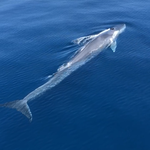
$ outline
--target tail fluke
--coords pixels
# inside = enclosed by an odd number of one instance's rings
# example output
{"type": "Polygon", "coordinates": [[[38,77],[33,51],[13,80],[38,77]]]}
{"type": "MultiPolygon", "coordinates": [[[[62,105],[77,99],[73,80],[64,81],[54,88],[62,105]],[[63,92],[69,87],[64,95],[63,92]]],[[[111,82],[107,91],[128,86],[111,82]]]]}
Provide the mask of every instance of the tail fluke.
{"type": "Polygon", "coordinates": [[[21,100],[18,100],[14,101],[6,103],[0,105],[0,107],[6,107],[15,109],[23,114],[31,121],[32,121],[32,114],[28,105],[26,101],[21,100]]]}

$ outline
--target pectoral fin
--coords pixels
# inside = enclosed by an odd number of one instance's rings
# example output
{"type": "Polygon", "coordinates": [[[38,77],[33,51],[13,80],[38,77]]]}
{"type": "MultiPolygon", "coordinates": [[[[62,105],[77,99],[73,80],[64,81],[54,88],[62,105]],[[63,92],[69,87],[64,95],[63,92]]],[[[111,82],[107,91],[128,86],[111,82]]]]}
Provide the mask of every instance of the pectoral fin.
{"type": "Polygon", "coordinates": [[[111,45],[110,47],[114,53],[116,50],[117,44],[115,40],[111,45]]]}

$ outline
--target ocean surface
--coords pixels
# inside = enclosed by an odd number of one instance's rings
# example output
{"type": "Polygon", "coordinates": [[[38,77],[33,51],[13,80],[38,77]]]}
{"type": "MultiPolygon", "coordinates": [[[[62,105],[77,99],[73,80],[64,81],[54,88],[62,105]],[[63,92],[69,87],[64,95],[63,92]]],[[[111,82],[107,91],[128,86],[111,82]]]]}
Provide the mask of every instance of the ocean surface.
{"type": "Polygon", "coordinates": [[[29,103],[33,116],[33,121],[31,122],[20,113],[15,110],[6,108],[0,108],[0,150],[150,150],[150,0],[124,0],[120,1],[116,0],[76,0],[72,1],[66,0],[0,0],[0,103],[3,103],[15,100],[20,100],[32,91],[49,80],[49,76],[56,72],[59,66],[67,62],[71,57],[80,47],[72,42],[74,39],[98,33],[108,28],[120,23],[125,23],[127,27],[125,31],[119,37],[117,41],[117,48],[115,54],[109,48],[77,70],[55,87],[29,103]]]}

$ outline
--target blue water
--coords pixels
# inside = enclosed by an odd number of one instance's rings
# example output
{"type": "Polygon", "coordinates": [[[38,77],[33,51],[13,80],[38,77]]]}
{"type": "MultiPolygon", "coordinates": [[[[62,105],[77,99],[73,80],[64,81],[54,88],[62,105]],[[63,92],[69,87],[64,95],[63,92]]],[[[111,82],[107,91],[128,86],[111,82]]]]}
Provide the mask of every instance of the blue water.
{"type": "Polygon", "coordinates": [[[33,116],[33,120],[31,123],[20,113],[15,110],[4,108],[0,108],[0,150],[99,150],[150,150],[150,140],[150,44],[149,40],[150,36],[150,0],[139,1],[131,0],[121,1],[115,0],[111,1],[107,0],[84,0],[80,1],[58,0],[38,0],[34,1],[28,0],[1,0],[0,5],[0,103],[21,99],[33,90],[47,81],[47,77],[55,72],[59,66],[68,61],[69,59],[80,47],[70,42],[77,38],[98,33],[103,30],[119,23],[126,23],[127,27],[124,33],[119,36],[117,43],[117,49],[115,54],[109,48],[73,73],[54,88],[33,101],[29,103],[33,116]]]}

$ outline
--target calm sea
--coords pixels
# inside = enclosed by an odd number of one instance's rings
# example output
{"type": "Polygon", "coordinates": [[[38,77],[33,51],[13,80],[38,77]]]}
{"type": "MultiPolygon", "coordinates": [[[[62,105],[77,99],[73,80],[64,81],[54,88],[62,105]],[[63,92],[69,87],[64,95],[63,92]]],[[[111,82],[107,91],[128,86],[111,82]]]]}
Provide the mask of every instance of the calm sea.
{"type": "Polygon", "coordinates": [[[48,81],[48,76],[54,73],[60,65],[67,62],[69,59],[80,47],[70,42],[77,38],[98,33],[103,30],[120,23],[126,23],[127,27],[124,33],[120,35],[117,41],[117,48],[115,54],[109,48],[73,73],[54,88],[33,101],[29,103],[33,116],[33,120],[31,123],[20,113],[12,109],[0,108],[0,150],[150,150],[150,0],[144,0],[76,0],[72,1],[66,0],[0,0],[0,103],[21,99],[37,87],[48,81]]]}

